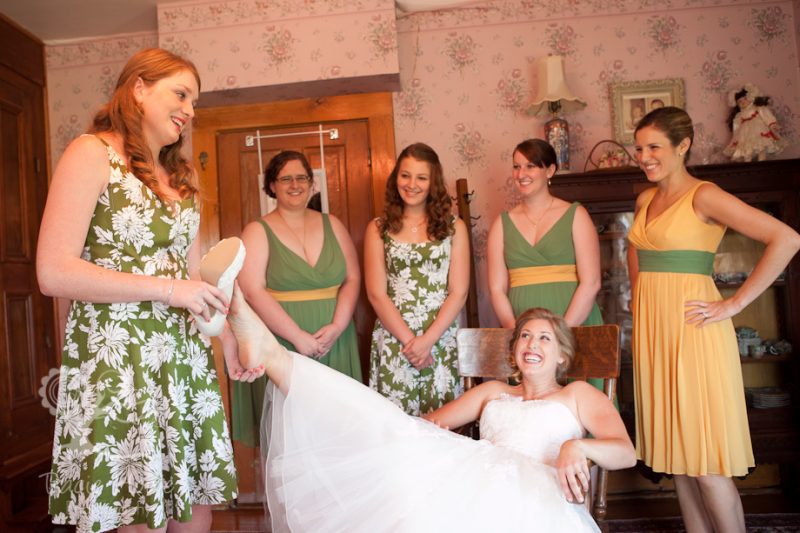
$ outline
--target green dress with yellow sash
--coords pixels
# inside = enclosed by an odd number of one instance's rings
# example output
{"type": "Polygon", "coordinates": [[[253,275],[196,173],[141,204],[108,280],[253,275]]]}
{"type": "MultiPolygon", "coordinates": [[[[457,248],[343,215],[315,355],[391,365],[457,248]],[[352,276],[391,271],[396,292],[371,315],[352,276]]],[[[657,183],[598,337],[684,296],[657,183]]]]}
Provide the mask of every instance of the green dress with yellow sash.
{"type": "MultiPolygon", "coordinates": [[[[563,316],[570,303],[578,284],[575,253],[572,237],[573,221],[578,202],[572,204],[555,224],[535,245],[531,246],[511,220],[507,212],[502,213],[505,264],[509,272],[510,283],[508,296],[516,317],[531,307],[542,307],[563,316]]],[[[598,325],[603,323],[599,308],[595,303],[583,325],[598,325]]]]}
{"type": "MultiPolygon", "coordinates": [[[[260,221],[266,233],[269,247],[269,258],[266,274],[266,284],[267,290],[301,329],[312,334],[332,321],[337,303],[338,288],[346,277],[346,265],[344,256],[331,226],[328,215],[323,214],[324,243],[317,262],[312,266],[282,243],[263,220],[260,221]]],[[[234,438],[252,446],[258,442],[258,437],[266,379],[260,379],[253,383],[232,382],[232,417],[234,438]]],[[[355,327],[352,319],[348,325],[325,356],[317,360],[361,382],[362,376],[355,327]]],[[[295,347],[285,339],[278,337],[279,342],[288,349],[296,351],[295,347]]]]}
{"type": "MultiPolygon", "coordinates": [[[[562,316],[567,311],[578,284],[576,262],[572,231],[574,216],[579,203],[574,202],[548,232],[532,246],[524,237],[505,211],[501,215],[503,230],[505,264],[509,272],[509,289],[508,296],[516,318],[531,307],[542,307],[562,316]]],[[[604,323],[599,308],[595,302],[590,313],[582,325],[599,325],[604,323]]],[[[602,380],[589,379],[590,383],[602,390],[602,380]]]]}

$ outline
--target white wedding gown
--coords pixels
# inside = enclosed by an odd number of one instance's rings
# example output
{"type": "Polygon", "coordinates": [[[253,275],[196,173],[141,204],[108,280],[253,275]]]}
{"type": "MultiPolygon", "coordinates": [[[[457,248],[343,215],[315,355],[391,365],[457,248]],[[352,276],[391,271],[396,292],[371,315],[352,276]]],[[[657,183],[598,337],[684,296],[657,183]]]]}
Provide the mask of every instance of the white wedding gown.
{"type": "Polygon", "coordinates": [[[582,430],[570,409],[556,401],[525,401],[509,395],[490,402],[484,409],[480,423],[482,440],[478,441],[447,431],[419,418],[408,416],[391,402],[361,384],[306,357],[294,354],[290,389],[287,398],[272,386],[272,403],[265,425],[270,436],[267,469],[267,494],[274,533],[379,532],[418,533],[437,532],[570,532],[599,530],[584,505],[567,502],[556,479],[555,462],[562,442],[582,436],[582,430]]]}

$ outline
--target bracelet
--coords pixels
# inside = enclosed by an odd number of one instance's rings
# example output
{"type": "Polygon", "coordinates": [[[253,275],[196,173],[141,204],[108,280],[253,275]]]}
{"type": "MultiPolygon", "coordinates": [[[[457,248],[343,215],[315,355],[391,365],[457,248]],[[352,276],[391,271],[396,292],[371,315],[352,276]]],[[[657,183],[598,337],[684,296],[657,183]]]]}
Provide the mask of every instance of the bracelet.
{"type": "Polygon", "coordinates": [[[170,305],[171,296],[172,296],[174,288],[175,283],[175,279],[173,277],[170,281],[170,284],[165,302],[168,305],[170,305]]]}

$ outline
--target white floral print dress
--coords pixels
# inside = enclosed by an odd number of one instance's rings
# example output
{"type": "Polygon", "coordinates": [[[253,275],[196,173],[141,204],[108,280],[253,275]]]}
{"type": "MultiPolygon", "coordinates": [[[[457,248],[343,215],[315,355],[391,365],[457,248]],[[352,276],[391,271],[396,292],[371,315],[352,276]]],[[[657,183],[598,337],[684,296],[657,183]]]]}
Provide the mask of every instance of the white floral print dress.
{"type": "MultiPolygon", "coordinates": [[[[152,528],[163,526],[168,518],[190,521],[192,504],[218,504],[236,497],[236,479],[232,450],[209,341],[200,335],[186,310],[151,301],[109,304],[73,301],[68,317],[63,352],[50,484],[50,512],[56,524],[76,524],[78,532],[105,531],[123,525],[142,523],[152,528]]],[[[199,227],[199,214],[192,198],[168,206],[131,173],[109,145],[110,181],[97,203],[82,255],[85,260],[111,270],[175,279],[187,279],[186,255],[199,227]]]]}
{"type": "MultiPolygon", "coordinates": [[[[457,370],[456,321],[451,324],[432,349],[433,365],[421,370],[415,369],[401,352],[402,343],[384,328],[380,320],[376,320],[371,345],[370,386],[411,415],[425,414],[458,397],[464,390],[457,370]]],[[[387,277],[387,292],[409,328],[418,335],[424,333],[435,319],[447,295],[448,278],[451,255],[451,236],[442,240],[423,243],[402,243],[386,234],[384,238],[385,261],[387,277]]]]}

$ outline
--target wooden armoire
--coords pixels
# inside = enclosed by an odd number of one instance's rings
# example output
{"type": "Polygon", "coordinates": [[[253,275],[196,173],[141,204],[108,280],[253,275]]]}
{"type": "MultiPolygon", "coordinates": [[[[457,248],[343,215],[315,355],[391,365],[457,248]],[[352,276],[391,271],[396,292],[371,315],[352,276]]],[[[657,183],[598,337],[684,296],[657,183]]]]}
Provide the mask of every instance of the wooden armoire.
{"type": "Polygon", "coordinates": [[[41,399],[42,378],[52,376],[51,369],[58,369],[54,335],[53,301],[39,293],[35,270],[36,243],[48,185],[45,98],[45,60],[43,43],[0,14],[0,531],[31,531],[43,530],[48,522],[46,503],[46,476],[51,460],[53,417],[41,399]]]}

